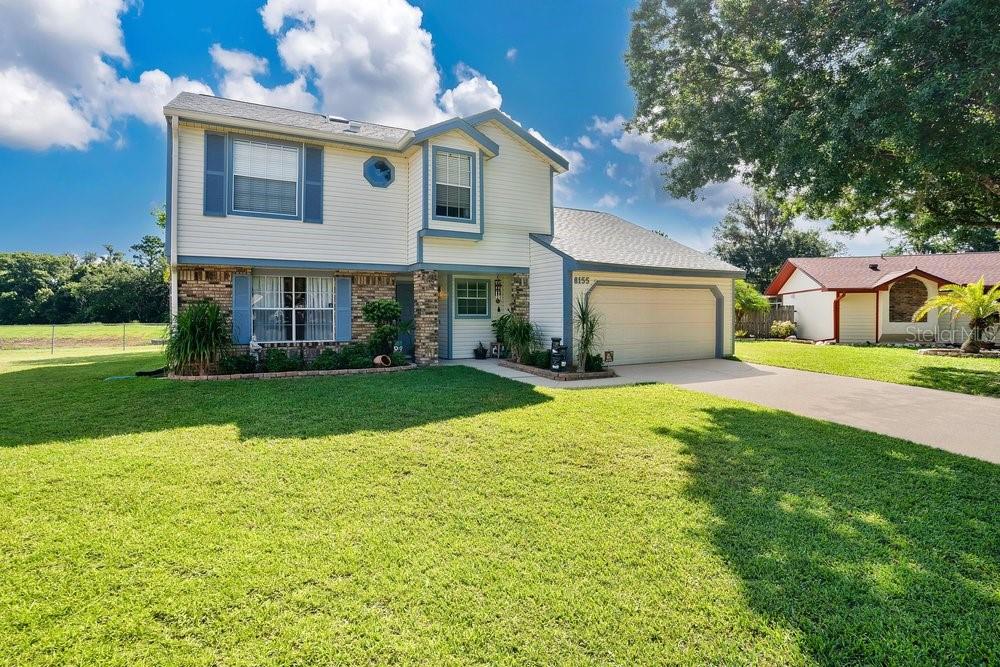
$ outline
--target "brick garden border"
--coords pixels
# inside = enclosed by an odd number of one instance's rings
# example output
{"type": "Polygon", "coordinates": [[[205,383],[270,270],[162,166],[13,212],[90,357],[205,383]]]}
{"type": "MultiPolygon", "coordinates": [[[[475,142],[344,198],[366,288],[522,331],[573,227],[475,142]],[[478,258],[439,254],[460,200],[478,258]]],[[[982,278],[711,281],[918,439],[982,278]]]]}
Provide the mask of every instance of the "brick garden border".
{"type": "Polygon", "coordinates": [[[516,363],[502,359],[497,362],[499,366],[530,373],[538,376],[560,381],[572,381],[609,378],[618,376],[614,371],[610,369],[594,372],[555,372],[545,369],[516,363]]]}
{"type": "Polygon", "coordinates": [[[406,371],[418,368],[417,364],[409,364],[401,366],[379,367],[356,369],[314,370],[233,374],[209,375],[177,375],[172,373],[167,376],[169,379],[187,381],[208,381],[285,378],[314,377],[371,374],[406,371]]]}

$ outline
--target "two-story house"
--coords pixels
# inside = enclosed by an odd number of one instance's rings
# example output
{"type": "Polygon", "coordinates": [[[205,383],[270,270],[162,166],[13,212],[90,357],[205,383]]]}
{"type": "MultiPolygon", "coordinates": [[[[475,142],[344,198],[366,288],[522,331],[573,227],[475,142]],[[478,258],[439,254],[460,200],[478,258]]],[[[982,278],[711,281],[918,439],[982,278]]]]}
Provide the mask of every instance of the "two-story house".
{"type": "Polygon", "coordinates": [[[253,337],[264,346],[306,347],[307,353],[366,337],[368,331],[360,310],[371,299],[396,297],[415,324],[412,340],[404,341],[419,364],[472,356],[476,344],[492,342],[491,320],[509,310],[532,319],[547,337],[561,337],[572,346],[574,303],[590,300],[604,316],[602,352],[616,363],[711,357],[732,353],[732,280],[743,275],[739,269],[609,214],[553,207],[553,176],[568,170],[568,161],[497,109],[412,130],[183,92],[164,108],[167,124],[167,247],[171,268],[171,314],[193,300],[214,299],[232,315],[234,341],[246,345],[253,337]]]}

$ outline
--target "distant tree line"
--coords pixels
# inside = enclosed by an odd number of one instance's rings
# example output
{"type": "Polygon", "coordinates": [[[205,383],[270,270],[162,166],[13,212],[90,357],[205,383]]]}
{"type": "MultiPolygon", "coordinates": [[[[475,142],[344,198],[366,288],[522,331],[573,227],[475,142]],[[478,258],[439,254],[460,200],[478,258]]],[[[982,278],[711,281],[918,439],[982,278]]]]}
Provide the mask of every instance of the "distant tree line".
{"type": "MultiPolygon", "coordinates": [[[[168,263],[163,239],[157,235],[147,235],[130,248],[130,256],[106,244],[103,253],[88,253],[83,255],[18,252],[0,253],[0,324],[13,324],[93,322],[167,322],[169,309],[168,263]]],[[[159,228],[165,227],[165,214],[161,208],[151,212],[159,228]]]]}

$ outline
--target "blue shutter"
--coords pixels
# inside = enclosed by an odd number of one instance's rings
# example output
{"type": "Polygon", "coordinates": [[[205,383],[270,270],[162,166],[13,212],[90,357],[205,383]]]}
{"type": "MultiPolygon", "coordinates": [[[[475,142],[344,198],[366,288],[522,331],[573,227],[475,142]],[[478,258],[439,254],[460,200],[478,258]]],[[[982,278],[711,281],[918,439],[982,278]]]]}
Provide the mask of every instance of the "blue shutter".
{"type": "Polygon", "coordinates": [[[322,223],[323,219],[323,147],[305,146],[305,153],[303,186],[303,218],[304,222],[322,223]]]}
{"type": "Polygon", "coordinates": [[[336,277],[335,298],[335,340],[341,342],[347,342],[351,340],[352,334],[351,309],[351,301],[352,279],[349,277],[336,277]]]}
{"type": "Polygon", "coordinates": [[[233,341],[237,344],[249,344],[252,332],[252,320],[251,303],[252,293],[251,276],[247,274],[234,274],[232,284],[232,315],[233,341]]]}
{"type": "Polygon", "coordinates": [[[224,135],[211,133],[205,133],[204,179],[204,214],[212,216],[226,216],[226,139],[224,135]]]}

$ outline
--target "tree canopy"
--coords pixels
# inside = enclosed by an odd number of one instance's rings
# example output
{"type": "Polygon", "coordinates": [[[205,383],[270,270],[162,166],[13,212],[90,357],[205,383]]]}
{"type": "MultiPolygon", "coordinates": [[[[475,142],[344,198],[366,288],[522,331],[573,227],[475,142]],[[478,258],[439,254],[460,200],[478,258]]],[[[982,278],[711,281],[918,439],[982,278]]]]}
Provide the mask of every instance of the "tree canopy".
{"type": "Polygon", "coordinates": [[[834,255],[843,250],[843,245],[829,240],[817,229],[803,230],[795,228],[791,214],[765,195],[757,193],[750,197],[732,202],[724,219],[713,230],[714,243],[712,252],[722,259],[746,270],[746,282],[763,291],[775,276],[785,260],[791,257],[817,257],[834,255]]]}
{"type": "Polygon", "coordinates": [[[632,127],[670,145],[659,159],[665,164],[666,189],[675,196],[693,198],[701,186],[738,177],[796,200],[809,217],[831,219],[836,230],[851,231],[886,225],[918,229],[925,236],[960,226],[1000,227],[1000,5],[994,0],[905,0],[877,3],[866,0],[752,0],[643,0],[635,11],[627,62],[638,105],[632,127]]]}

